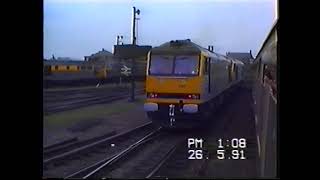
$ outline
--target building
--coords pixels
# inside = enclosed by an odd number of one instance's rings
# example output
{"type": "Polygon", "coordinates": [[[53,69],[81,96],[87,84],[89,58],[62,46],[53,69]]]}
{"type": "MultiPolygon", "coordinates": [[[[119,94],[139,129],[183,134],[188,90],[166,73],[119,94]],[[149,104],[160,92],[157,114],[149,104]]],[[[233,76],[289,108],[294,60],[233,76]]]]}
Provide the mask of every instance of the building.
{"type": "Polygon", "coordinates": [[[94,67],[104,68],[108,69],[112,69],[113,65],[114,65],[115,61],[114,55],[110,52],[102,48],[102,50],[97,52],[98,53],[91,54],[90,56],[86,56],[84,57],[85,61],[85,65],[86,64],[94,65],[94,67]]]}
{"type": "Polygon", "coordinates": [[[124,45],[114,45],[113,51],[114,55],[115,58],[119,61],[117,69],[119,70],[124,66],[128,66],[126,67],[132,68],[132,59],[134,59],[134,72],[135,76],[139,78],[141,77],[143,79],[145,76],[147,61],[147,56],[149,51],[151,50],[152,46],[142,46],[136,45],[126,44],[124,45]]]}
{"type": "Polygon", "coordinates": [[[250,49],[249,53],[245,52],[228,52],[227,51],[226,56],[229,57],[240,60],[241,61],[245,64],[249,64],[252,63],[253,59],[254,61],[254,57],[252,56],[252,52],[250,49]]]}
{"type": "Polygon", "coordinates": [[[136,45],[127,44],[123,45],[114,45],[114,53],[113,53],[115,57],[122,59],[129,59],[134,58],[137,60],[146,60],[147,55],[150,50],[151,50],[152,46],[142,46],[136,45]]]}

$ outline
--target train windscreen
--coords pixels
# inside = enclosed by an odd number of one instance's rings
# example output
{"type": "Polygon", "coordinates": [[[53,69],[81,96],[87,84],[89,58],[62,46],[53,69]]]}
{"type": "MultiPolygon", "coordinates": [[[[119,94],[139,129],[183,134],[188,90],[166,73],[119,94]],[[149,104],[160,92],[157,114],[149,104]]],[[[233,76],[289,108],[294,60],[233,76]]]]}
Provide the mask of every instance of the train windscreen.
{"type": "Polygon", "coordinates": [[[173,64],[173,56],[152,56],[151,60],[150,65],[149,73],[152,75],[168,75],[172,74],[173,64]]]}
{"type": "Polygon", "coordinates": [[[150,63],[149,74],[152,75],[176,75],[180,76],[183,75],[190,76],[194,76],[198,75],[199,69],[199,60],[197,56],[160,56],[156,55],[158,56],[152,56],[150,63]]]}
{"type": "Polygon", "coordinates": [[[176,75],[198,75],[198,66],[199,60],[198,62],[198,57],[194,56],[176,56],[175,60],[175,64],[174,73],[176,75]]]}

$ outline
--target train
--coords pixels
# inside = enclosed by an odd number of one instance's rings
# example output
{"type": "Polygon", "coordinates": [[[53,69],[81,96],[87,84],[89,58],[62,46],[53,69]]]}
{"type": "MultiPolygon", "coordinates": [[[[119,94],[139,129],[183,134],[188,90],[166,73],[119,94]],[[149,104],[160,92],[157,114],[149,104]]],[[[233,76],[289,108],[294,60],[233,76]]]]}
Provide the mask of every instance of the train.
{"type": "MultiPolygon", "coordinates": [[[[43,77],[44,87],[46,88],[58,86],[73,86],[92,85],[108,83],[112,83],[127,82],[131,80],[131,76],[126,75],[121,73],[121,68],[125,67],[132,68],[132,64],[131,61],[117,58],[113,58],[110,63],[106,65],[103,61],[101,62],[75,61],[48,60],[44,61],[43,77]]],[[[146,63],[146,57],[141,59],[136,60],[134,69],[135,69],[134,75],[136,81],[144,81],[146,76],[145,73],[146,63]]]]}
{"type": "Polygon", "coordinates": [[[279,62],[278,53],[278,29],[279,25],[278,20],[276,20],[266,38],[263,42],[261,47],[253,63],[250,68],[250,79],[254,104],[253,109],[254,109],[256,128],[257,136],[258,152],[259,156],[258,160],[259,170],[259,176],[263,178],[274,178],[277,174],[277,162],[278,126],[277,112],[278,110],[278,92],[277,88],[278,80],[277,81],[278,67],[277,62],[279,62]]]}
{"type": "Polygon", "coordinates": [[[234,89],[243,79],[243,72],[244,64],[240,61],[236,59],[230,58],[215,52],[210,48],[206,49],[188,39],[184,40],[172,40],[150,50],[148,54],[146,73],[146,99],[144,103],[144,110],[153,123],[167,129],[173,128],[177,128],[191,125],[191,127],[201,124],[207,120],[211,111],[219,106],[223,103],[223,99],[231,93],[234,89]]]}

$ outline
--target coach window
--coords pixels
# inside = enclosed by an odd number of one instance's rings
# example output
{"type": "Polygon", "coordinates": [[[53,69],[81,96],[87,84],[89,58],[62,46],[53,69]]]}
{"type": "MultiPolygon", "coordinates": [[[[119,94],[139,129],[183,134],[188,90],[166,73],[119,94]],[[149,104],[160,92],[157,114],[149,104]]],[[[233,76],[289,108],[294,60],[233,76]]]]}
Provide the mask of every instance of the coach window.
{"type": "Polygon", "coordinates": [[[67,70],[69,70],[69,66],[67,66],[67,70]]]}
{"type": "Polygon", "coordinates": [[[55,70],[58,70],[58,66],[55,66],[55,70]]]}
{"type": "Polygon", "coordinates": [[[263,65],[262,74],[262,82],[264,85],[264,80],[265,76],[267,73],[266,74],[267,65],[265,64],[263,65]]]}
{"type": "Polygon", "coordinates": [[[80,70],[80,68],[81,67],[77,66],[77,70],[80,70]]]}

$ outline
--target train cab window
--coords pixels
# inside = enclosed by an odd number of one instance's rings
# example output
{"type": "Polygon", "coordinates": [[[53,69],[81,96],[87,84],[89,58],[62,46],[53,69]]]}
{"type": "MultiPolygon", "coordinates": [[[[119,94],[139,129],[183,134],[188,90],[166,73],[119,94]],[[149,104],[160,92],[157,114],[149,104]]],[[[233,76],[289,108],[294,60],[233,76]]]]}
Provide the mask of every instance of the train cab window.
{"type": "Polygon", "coordinates": [[[58,66],[55,66],[55,70],[58,70],[58,66]]]}
{"type": "Polygon", "coordinates": [[[150,61],[149,74],[152,75],[167,75],[172,74],[173,68],[174,67],[173,65],[174,57],[172,56],[166,56],[154,55],[156,56],[152,56],[150,61]]]}
{"type": "Polygon", "coordinates": [[[192,75],[192,76],[200,74],[199,73],[199,57],[195,56],[177,56],[175,57],[174,70],[174,74],[177,75],[192,75]]]}

